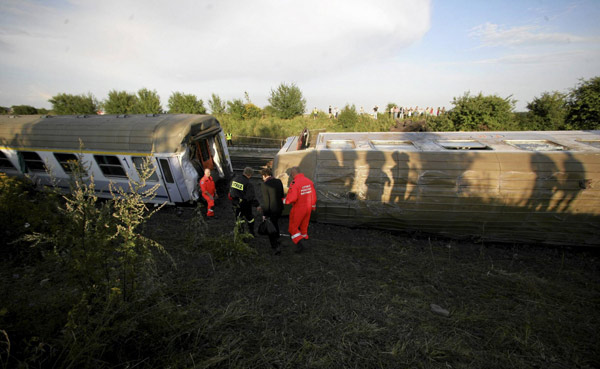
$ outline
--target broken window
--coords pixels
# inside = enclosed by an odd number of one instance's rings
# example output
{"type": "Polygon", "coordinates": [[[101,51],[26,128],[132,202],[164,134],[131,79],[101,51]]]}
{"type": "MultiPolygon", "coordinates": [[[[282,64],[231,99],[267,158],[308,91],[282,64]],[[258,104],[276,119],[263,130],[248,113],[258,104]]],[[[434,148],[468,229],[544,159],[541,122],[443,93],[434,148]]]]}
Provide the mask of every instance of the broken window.
{"type": "Polygon", "coordinates": [[[562,151],[569,150],[569,148],[551,141],[545,140],[506,140],[504,142],[510,145],[524,150],[533,151],[562,151]]]}
{"type": "Polygon", "coordinates": [[[491,150],[491,147],[490,147],[475,140],[441,140],[436,142],[441,146],[446,149],[453,150],[491,150]]]}
{"type": "Polygon", "coordinates": [[[354,140],[328,140],[327,143],[327,148],[330,149],[354,149],[356,146],[354,142],[354,140]]]}
{"type": "Polygon", "coordinates": [[[371,140],[371,143],[375,149],[389,150],[410,151],[416,149],[414,145],[411,141],[391,140],[371,140]]]}

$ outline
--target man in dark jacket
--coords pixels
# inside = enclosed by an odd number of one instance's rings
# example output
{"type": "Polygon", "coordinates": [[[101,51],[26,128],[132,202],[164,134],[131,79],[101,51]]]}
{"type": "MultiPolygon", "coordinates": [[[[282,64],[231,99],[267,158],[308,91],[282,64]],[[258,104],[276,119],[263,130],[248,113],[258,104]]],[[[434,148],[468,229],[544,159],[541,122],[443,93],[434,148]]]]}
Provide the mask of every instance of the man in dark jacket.
{"type": "Polygon", "coordinates": [[[265,168],[260,171],[264,182],[261,187],[262,198],[261,207],[263,215],[263,219],[268,218],[273,224],[275,226],[276,232],[268,235],[270,243],[272,249],[274,249],[275,255],[279,255],[281,252],[279,240],[280,235],[279,224],[279,219],[283,210],[283,201],[284,194],[282,181],[272,177],[272,170],[269,168],[265,168]]]}
{"type": "Polygon", "coordinates": [[[246,223],[250,234],[254,236],[254,217],[252,211],[252,207],[258,207],[259,204],[256,198],[253,185],[249,182],[253,174],[253,169],[249,167],[245,167],[241,176],[240,174],[236,175],[232,181],[229,193],[229,197],[232,202],[234,213],[236,217],[236,221],[242,221],[246,223]]]}

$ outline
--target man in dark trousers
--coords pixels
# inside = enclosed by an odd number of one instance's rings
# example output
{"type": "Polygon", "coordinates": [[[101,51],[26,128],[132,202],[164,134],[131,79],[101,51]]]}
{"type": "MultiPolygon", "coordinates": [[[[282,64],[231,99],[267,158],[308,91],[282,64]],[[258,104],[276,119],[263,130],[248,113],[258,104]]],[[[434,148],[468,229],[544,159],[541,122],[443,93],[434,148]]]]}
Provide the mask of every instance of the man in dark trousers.
{"type": "Polygon", "coordinates": [[[242,221],[247,224],[249,233],[254,237],[254,217],[252,211],[252,207],[258,207],[259,204],[256,198],[253,185],[249,182],[253,174],[253,169],[249,167],[245,167],[242,174],[236,175],[232,181],[229,193],[229,197],[232,202],[234,213],[236,217],[236,221],[242,221]]]}
{"type": "Polygon", "coordinates": [[[275,255],[280,255],[281,251],[279,239],[280,235],[279,224],[279,219],[283,210],[283,200],[284,194],[282,181],[272,177],[272,172],[271,168],[265,168],[260,171],[264,182],[261,187],[262,198],[261,207],[263,215],[263,219],[268,217],[275,227],[276,233],[268,235],[271,247],[274,251],[275,255]]]}
{"type": "Polygon", "coordinates": [[[292,167],[290,171],[290,175],[293,180],[288,190],[287,196],[284,200],[284,204],[292,204],[292,208],[290,212],[289,221],[289,231],[292,240],[297,247],[295,253],[303,252],[304,246],[303,242],[308,239],[308,228],[311,212],[315,210],[317,201],[315,188],[313,182],[302,174],[299,167],[292,167]]]}

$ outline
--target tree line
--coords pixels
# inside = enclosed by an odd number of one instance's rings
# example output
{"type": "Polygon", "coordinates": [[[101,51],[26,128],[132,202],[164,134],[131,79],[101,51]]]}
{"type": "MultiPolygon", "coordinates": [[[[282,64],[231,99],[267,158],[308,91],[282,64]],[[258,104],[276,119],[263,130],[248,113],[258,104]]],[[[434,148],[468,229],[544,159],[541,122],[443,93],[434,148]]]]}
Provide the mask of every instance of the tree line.
{"type": "MultiPolygon", "coordinates": [[[[516,100],[495,95],[472,94],[468,92],[453,98],[452,107],[447,114],[426,118],[429,130],[436,131],[532,130],[555,130],[600,129],[600,77],[594,77],[587,80],[581,79],[575,88],[566,93],[555,91],[545,92],[526,104],[527,112],[515,112],[516,100]]],[[[172,93],[168,100],[167,111],[163,111],[160,98],[156,91],[143,88],[134,93],[123,91],[111,90],[106,100],[99,102],[91,93],[78,95],[62,93],[52,97],[49,101],[52,105],[51,112],[25,105],[12,106],[12,114],[46,114],[51,113],[61,115],[95,114],[99,111],[109,114],[159,114],[163,113],[178,114],[206,114],[207,110],[204,105],[204,101],[195,95],[178,92],[172,93]]],[[[211,113],[215,115],[228,115],[229,119],[237,121],[276,117],[282,119],[290,119],[303,115],[306,111],[306,101],[300,89],[294,84],[281,83],[276,89],[272,89],[268,100],[270,105],[261,108],[252,103],[246,91],[243,98],[225,101],[213,93],[208,103],[211,113]]],[[[353,126],[344,120],[351,122],[357,119],[354,105],[347,104],[344,109],[340,123],[340,129],[348,129],[353,126]]],[[[10,109],[0,107],[0,111],[7,114],[10,109]]],[[[401,104],[389,103],[389,107],[401,104]]]]}
{"type": "Polygon", "coordinates": [[[514,112],[515,100],[494,95],[485,96],[480,93],[476,95],[472,95],[468,92],[462,96],[454,98],[452,102],[454,106],[447,114],[439,117],[433,117],[427,122],[430,129],[436,131],[478,131],[501,130],[591,130],[600,129],[600,77],[595,77],[588,80],[580,80],[577,86],[566,93],[562,93],[555,91],[543,93],[527,104],[527,112],[514,112]]]}
{"type": "MultiPolygon", "coordinates": [[[[203,100],[194,95],[181,92],[173,92],[168,100],[167,110],[163,111],[160,97],[156,91],[142,88],[135,93],[125,91],[111,90],[105,100],[100,101],[90,93],[77,95],[64,93],[59,93],[48,100],[52,105],[51,111],[40,109],[27,105],[15,105],[10,108],[0,107],[0,113],[7,114],[12,110],[13,114],[24,115],[52,113],[58,115],[92,115],[100,112],[108,114],[207,114],[203,100]]],[[[217,95],[213,93],[208,103],[212,114],[230,114],[241,119],[247,119],[262,116],[265,111],[284,119],[288,119],[303,114],[306,109],[306,102],[299,88],[294,84],[287,84],[283,83],[276,89],[272,90],[269,98],[270,106],[262,109],[252,103],[247,92],[244,93],[244,99],[234,99],[230,101],[224,101],[217,95]]]]}

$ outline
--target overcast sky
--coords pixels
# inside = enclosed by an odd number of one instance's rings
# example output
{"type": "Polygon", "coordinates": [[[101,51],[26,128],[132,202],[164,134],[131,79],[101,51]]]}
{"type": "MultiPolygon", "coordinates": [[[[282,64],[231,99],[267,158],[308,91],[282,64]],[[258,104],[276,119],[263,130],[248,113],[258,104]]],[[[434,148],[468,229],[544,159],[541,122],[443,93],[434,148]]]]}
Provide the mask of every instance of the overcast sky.
{"type": "Polygon", "coordinates": [[[0,0],[0,106],[27,105],[50,108],[48,99],[59,93],[81,94],[90,92],[99,100],[105,99],[111,89],[134,92],[143,87],[157,91],[165,108],[170,94],[176,91],[193,94],[207,102],[213,92],[227,100],[244,97],[245,90],[254,104],[263,107],[267,105],[270,91],[282,83],[295,83],[306,97],[308,110],[353,104],[366,110],[392,102],[406,106],[451,106],[452,99],[467,92],[493,94],[518,100],[517,110],[524,111],[527,103],[546,91],[568,92],[581,79],[600,75],[600,1],[488,0],[181,0],[56,0],[52,1],[0,0]]]}

